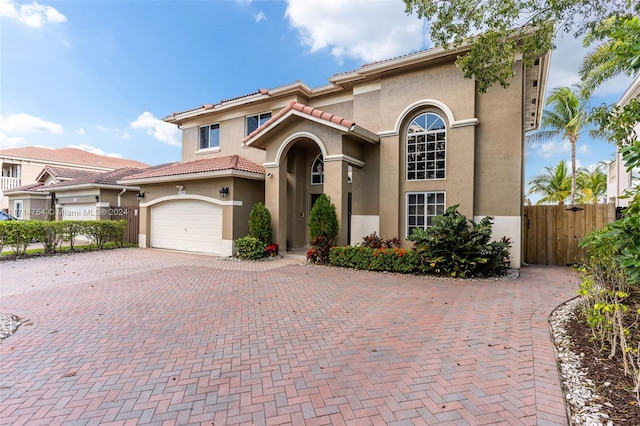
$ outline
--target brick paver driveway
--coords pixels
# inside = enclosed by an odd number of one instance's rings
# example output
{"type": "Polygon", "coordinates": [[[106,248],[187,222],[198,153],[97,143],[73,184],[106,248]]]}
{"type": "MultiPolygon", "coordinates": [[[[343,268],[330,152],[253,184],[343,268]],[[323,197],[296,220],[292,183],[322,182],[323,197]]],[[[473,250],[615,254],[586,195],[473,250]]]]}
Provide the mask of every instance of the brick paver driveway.
{"type": "Polygon", "coordinates": [[[567,424],[546,318],[556,306],[573,296],[577,283],[567,268],[525,267],[519,280],[504,282],[468,282],[448,281],[302,265],[300,260],[285,259],[256,263],[235,262],[207,256],[138,249],[137,248],[0,263],[0,312],[17,314],[26,321],[15,335],[0,343],[0,424],[8,424],[376,424],[567,424]]]}

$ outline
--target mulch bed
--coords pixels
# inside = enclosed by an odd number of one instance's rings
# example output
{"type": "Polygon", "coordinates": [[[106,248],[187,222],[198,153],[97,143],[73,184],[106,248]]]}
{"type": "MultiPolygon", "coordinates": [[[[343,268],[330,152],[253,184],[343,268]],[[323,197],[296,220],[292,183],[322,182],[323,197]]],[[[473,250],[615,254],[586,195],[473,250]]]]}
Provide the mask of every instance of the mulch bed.
{"type": "MultiPolygon", "coordinates": [[[[640,409],[633,390],[633,381],[630,375],[625,377],[622,360],[622,355],[619,349],[614,359],[608,359],[609,350],[600,351],[600,343],[592,340],[592,333],[587,324],[577,321],[571,321],[566,325],[567,331],[571,338],[573,353],[585,355],[581,359],[581,363],[587,372],[587,377],[592,380],[596,388],[595,392],[601,399],[598,403],[603,405],[601,411],[608,415],[613,424],[640,425],[640,409]]],[[[629,313],[635,312],[640,303],[640,295],[635,294],[625,301],[629,307],[629,313]]],[[[640,335],[640,321],[627,324],[633,340],[637,342],[640,335]]],[[[634,317],[633,313],[627,316],[634,317]]]]}

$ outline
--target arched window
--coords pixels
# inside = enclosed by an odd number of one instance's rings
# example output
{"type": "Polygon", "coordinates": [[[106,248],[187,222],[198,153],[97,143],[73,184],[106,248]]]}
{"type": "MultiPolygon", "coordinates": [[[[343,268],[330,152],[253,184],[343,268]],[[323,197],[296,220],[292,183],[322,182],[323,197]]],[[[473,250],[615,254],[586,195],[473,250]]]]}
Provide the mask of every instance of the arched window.
{"type": "Polygon", "coordinates": [[[423,113],[414,118],[409,125],[407,129],[406,142],[406,180],[415,180],[444,179],[446,170],[446,135],[445,124],[442,118],[438,115],[434,113],[423,113]]]}
{"type": "Polygon", "coordinates": [[[311,172],[311,185],[319,185],[324,183],[324,164],[322,154],[319,154],[313,162],[311,172]]]}

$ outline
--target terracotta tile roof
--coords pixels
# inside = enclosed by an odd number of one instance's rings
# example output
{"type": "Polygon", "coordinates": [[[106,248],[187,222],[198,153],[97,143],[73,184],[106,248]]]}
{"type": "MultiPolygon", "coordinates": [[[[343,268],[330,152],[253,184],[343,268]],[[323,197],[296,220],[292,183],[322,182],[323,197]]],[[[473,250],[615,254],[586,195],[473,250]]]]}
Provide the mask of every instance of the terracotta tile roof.
{"type": "Polygon", "coordinates": [[[100,172],[94,171],[83,170],[70,168],[56,167],[48,165],[43,168],[36,180],[41,180],[43,176],[46,172],[53,177],[62,180],[66,180],[75,179],[86,176],[98,174],[100,172]]]}
{"type": "Polygon", "coordinates": [[[43,182],[35,182],[37,183],[33,183],[14,188],[5,190],[2,192],[6,195],[13,193],[24,192],[38,192],[41,188],[43,186],[43,182]]]}
{"type": "Polygon", "coordinates": [[[99,167],[115,169],[126,167],[134,167],[143,168],[149,165],[141,162],[95,154],[75,148],[66,147],[56,149],[32,146],[3,149],[0,150],[0,157],[15,157],[19,158],[40,160],[44,162],[50,162],[65,163],[73,165],[99,167]]]}
{"type": "Polygon", "coordinates": [[[207,110],[212,109],[217,105],[221,105],[225,103],[261,94],[262,95],[268,95],[268,89],[259,89],[258,91],[227,99],[223,99],[216,104],[205,104],[201,106],[183,111],[178,111],[173,113],[168,117],[170,117],[203,109],[207,110]]]}
{"type": "Polygon", "coordinates": [[[229,156],[203,159],[184,163],[174,163],[162,168],[153,168],[145,170],[139,173],[128,176],[121,181],[123,181],[152,178],[170,176],[193,174],[229,170],[237,170],[261,174],[265,174],[265,168],[238,155],[229,156]]]}
{"type": "Polygon", "coordinates": [[[144,169],[138,168],[122,168],[102,173],[94,174],[78,178],[73,180],[61,182],[47,186],[46,188],[56,189],[57,188],[81,185],[119,185],[117,182],[127,176],[141,172],[144,169]]]}
{"type": "Polygon", "coordinates": [[[291,111],[296,111],[303,114],[347,128],[350,132],[353,128],[357,128],[361,133],[365,133],[370,138],[375,139],[379,138],[376,134],[358,126],[352,121],[338,116],[300,103],[294,100],[289,102],[288,106],[282,109],[269,120],[245,137],[242,142],[245,143],[253,138],[258,134],[285,115],[291,111]]]}

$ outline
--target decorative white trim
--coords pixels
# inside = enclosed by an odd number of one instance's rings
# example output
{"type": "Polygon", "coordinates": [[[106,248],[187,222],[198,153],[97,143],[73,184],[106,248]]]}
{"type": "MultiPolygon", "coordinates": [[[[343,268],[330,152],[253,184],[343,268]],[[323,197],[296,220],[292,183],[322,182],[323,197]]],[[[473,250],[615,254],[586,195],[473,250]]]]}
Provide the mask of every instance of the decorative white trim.
{"type": "Polygon", "coordinates": [[[147,248],[146,238],[146,234],[139,234],[138,237],[139,240],[138,247],[143,248],[147,248]]]}
{"type": "Polygon", "coordinates": [[[333,154],[335,155],[330,155],[324,156],[324,161],[326,162],[337,161],[343,161],[361,168],[365,166],[365,162],[362,161],[348,155],[342,154],[333,154]]]}
{"type": "Polygon", "coordinates": [[[221,251],[220,255],[224,257],[230,257],[234,255],[234,241],[232,240],[228,240],[222,239],[220,245],[221,251]]]}
{"type": "Polygon", "coordinates": [[[401,125],[408,115],[418,107],[433,106],[441,110],[446,116],[449,123],[449,127],[452,128],[468,126],[472,125],[477,126],[479,122],[477,118],[466,119],[460,120],[456,120],[453,113],[449,107],[441,101],[434,99],[424,99],[415,102],[406,107],[397,118],[394,128],[395,129],[377,132],[377,135],[381,137],[392,136],[399,135],[401,125]]]}
{"type": "MultiPolygon", "coordinates": [[[[521,260],[522,254],[521,250],[522,240],[522,216],[493,216],[492,237],[493,241],[499,241],[504,235],[510,238],[512,243],[510,253],[511,268],[519,269],[521,266],[521,260]]],[[[474,216],[474,220],[477,224],[484,216],[474,216]]]]}
{"type": "Polygon", "coordinates": [[[161,197],[157,199],[144,203],[140,203],[140,208],[146,207],[150,207],[156,204],[169,201],[186,200],[198,200],[215,204],[223,206],[242,206],[243,202],[239,200],[224,201],[214,198],[201,195],[193,194],[186,194],[182,195],[173,195],[161,197]]]}
{"type": "Polygon", "coordinates": [[[455,128],[471,126],[476,126],[479,124],[479,120],[476,118],[470,118],[472,119],[467,119],[455,121],[456,122],[451,123],[450,128],[455,128]]]}
{"type": "MultiPolygon", "coordinates": [[[[220,152],[221,150],[219,146],[215,147],[209,148],[199,149],[194,153],[197,155],[203,155],[220,152]]],[[[202,127],[204,126],[200,126],[198,127],[202,127]]]]}
{"type": "Polygon", "coordinates": [[[362,238],[375,232],[378,235],[380,235],[380,215],[351,215],[351,231],[350,240],[352,245],[356,245],[362,242],[362,238]]]}
{"type": "Polygon", "coordinates": [[[297,132],[287,137],[280,145],[276,154],[275,162],[264,163],[263,166],[266,167],[279,167],[285,148],[289,145],[295,140],[301,138],[307,138],[313,140],[318,146],[324,159],[326,159],[328,156],[326,147],[320,138],[316,135],[312,133],[304,131],[300,131],[302,132],[297,132]]]}
{"type": "Polygon", "coordinates": [[[381,90],[381,80],[377,80],[372,82],[356,85],[353,88],[353,96],[357,95],[381,90]]]}

